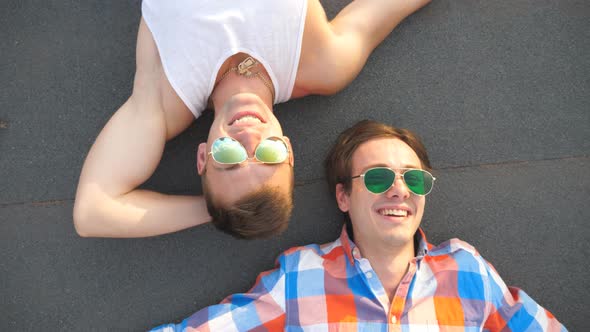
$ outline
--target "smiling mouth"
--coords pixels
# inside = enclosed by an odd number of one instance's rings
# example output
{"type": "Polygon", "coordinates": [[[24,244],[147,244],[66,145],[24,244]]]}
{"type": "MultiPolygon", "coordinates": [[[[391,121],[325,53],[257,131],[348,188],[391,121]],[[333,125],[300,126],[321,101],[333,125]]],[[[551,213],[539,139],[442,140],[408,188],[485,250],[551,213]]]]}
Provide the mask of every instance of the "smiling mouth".
{"type": "Polygon", "coordinates": [[[409,211],[401,209],[390,209],[384,208],[386,209],[379,209],[378,212],[380,214],[383,216],[390,217],[406,217],[409,215],[409,211]]]}
{"type": "Polygon", "coordinates": [[[240,112],[233,117],[230,121],[229,126],[235,125],[239,125],[243,124],[247,125],[265,123],[265,122],[258,113],[250,111],[245,111],[247,112],[240,112]]]}

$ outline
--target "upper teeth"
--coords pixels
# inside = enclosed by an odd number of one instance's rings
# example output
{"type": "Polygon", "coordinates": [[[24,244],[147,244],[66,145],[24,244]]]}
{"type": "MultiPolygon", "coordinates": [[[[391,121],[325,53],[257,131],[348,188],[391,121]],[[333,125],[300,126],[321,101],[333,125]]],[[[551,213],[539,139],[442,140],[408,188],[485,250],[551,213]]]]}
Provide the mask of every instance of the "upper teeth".
{"type": "Polygon", "coordinates": [[[236,123],[250,122],[254,122],[261,123],[261,121],[258,117],[251,115],[246,115],[244,116],[239,118],[234,121],[234,125],[236,123]]]}
{"type": "Polygon", "coordinates": [[[406,210],[398,209],[384,209],[380,210],[380,212],[382,215],[389,216],[394,216],[403,217],[407,216],[407,212],[408,213],[406,210]]]}

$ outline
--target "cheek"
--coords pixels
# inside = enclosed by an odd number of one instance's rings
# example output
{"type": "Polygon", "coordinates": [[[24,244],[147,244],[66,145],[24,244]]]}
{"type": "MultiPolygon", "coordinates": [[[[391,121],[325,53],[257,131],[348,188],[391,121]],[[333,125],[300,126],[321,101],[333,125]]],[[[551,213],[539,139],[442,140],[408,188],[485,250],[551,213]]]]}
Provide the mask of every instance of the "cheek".
{"type": "Polygon", "coordinates": [[[228,120],[221,116],[217,116],[213,121],[210,128],[209,129],[208,139],[215,139],[221,136],[227,136],[227,133],[224,127],[224,123],[228,120]]]}
{"type": "Polygon", "coordinates": [[[352,190],[350,197],[350,204],[351,210],[354,209],[355,213],[359,214],[363,213],[368,214],[370,210],[372,199],[371,201],[371,197],[367,197],[364,192],[352,190]]]}
{"type": "Polygon", "coordinates": [[[417,215],[422,216],[424,211],[425,205],[425,197],[416,197],[415,204],[417,215]]]}

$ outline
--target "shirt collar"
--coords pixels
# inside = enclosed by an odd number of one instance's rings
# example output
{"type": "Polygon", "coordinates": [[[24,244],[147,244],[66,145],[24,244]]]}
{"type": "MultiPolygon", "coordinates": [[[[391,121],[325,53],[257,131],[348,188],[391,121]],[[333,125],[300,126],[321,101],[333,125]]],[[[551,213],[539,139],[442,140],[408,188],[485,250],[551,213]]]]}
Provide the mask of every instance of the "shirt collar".
{"type": "Polygon", "coordinates": [[[416,257],[420,259],[427,255],[428,252],[432,246],[427,240],[426,236],[422,228],[418,228],[418,231],[415,233],[414,238],[417,243],[418,243],[416,253],[417,253],[416,257]]]}
{"type": "Polygon", "coordinates": [[[345,253],[349,261],[354,266],[355,261],[352,255],[352,249],[356,247],[356,246],[349,237],[346,229],[346,225],[344,225],[342,229],[340,237],[340,241],[342,244],[345,253]]]}
{"type": "MultiPolygon", "coordinates": [[[[418,231],[415,233],[414,238],[415,243],[417,243],[416,258],[421,259],[426,256],[432,245],[427,242],[426,236],[424,232],[421,228],[418,228],[418,231]]],[[[355,261],[352,251],[357,247],[355,243],[349,237],[346,229],[346,225],[344,225],[341,232],[340,239],[345,253],[349,261],[354,267],[355,261]]]]}

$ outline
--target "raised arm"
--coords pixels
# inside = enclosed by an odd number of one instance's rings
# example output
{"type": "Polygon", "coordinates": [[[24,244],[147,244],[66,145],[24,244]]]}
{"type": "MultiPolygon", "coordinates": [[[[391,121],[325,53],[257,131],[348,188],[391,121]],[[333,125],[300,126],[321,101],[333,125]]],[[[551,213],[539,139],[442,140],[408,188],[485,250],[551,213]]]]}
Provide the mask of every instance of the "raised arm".
{"type": "Polygon", "coordinates": [[[335,18],[328,22],[324,11],[318,0],[310,0],[306,24],[297,83],[301,95],[310,94],[332,94],[338,92],[352,82],[360,72],[372,51],[381,43],[402,20],[430,2],[430,0],[357,0],[353,1],[337,14],[335,18]]]}
{"type": "Polygon", "coordinates": [[[92,147],[83,166],[78,186],[74,208],[74,224],[79,235],[93,237],[141,237],[157,235],[177,231],[209,221],[204,200],[201,196],[184,196],[166,195],[136,188],[152,175],[162,156],[166,141],[184,130],[195,119],[172,90],[164,74],[156,46],[149,30],[142,19],[139,29],[137,44],[137,66],[132,95],[111,118],[100,133],[92,147]]]}

